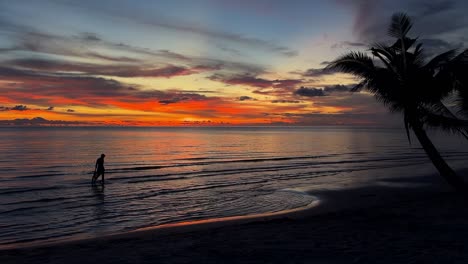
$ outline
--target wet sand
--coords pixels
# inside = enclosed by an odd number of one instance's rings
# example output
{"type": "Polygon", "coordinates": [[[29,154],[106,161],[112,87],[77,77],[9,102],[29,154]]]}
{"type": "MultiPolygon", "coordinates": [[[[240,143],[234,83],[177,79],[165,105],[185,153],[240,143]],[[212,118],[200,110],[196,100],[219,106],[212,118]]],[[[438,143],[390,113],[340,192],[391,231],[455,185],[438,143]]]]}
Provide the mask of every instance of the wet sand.
{"type": "Polygon", "coordinates": [[[28,248],[0,251],[0,263],[206,263],[468,263],[468,201],[455,194],[433,175],[435,180],[429,182],[418,179],[401,181],[390,181],[378,185],[345,190],[312,190],[312,194],[320,198],[320,203],[311,209],[253,218],[233,218],[226,221],[209,221],[156,228],[115,236],[28,248]]]}

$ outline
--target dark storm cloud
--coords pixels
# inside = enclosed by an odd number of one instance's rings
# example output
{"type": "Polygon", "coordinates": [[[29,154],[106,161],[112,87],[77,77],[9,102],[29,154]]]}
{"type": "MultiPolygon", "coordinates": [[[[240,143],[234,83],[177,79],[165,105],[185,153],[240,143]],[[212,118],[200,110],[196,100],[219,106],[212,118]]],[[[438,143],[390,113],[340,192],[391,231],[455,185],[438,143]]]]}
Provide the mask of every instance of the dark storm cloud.
{"type": "Polygon", "coordinates": [[[278,100],[272,100],[271,103],[279,103],[294,104],[301,103],[301,101],[297,100],[290,100],[280,99],[278,100]]]}
{"type": "Polygon", "coordinates": [[[294,92],[295,95],[297,95],[305,97],[320,97],[329,95],[333,93],[345,92],[349,92],[350,90],[353,86],[351,85],[329,85],[331,86],[326,86],[322,88],[305,87],[301,87],[294,92]]]}
{"type": "Polygon", "coordinates": [[[391,15],[396,12],[405,12],[410,16],[413,22],[413,28],[411,29],[410,36],[419,38],[424,43],[423,48],[426,55],[430,57],[449,49],[464,48],[468,47],[468,41],[464,36],[468,35],[468,20],[466,14],[466,10],[468,10],[468,1],[460,0],[435,0],[431,1],[419,0],[409,0],[405,1],[401,0],[382,0],[378,1],[372,0],[359,0],[355,1],[337,0],[336,1],[352,9],[355,13],[354,24],[354,32],[359,42],[367,43],[384,42],[388,41],[387,29],[390,23],[391,15]]]}
{"type": "Polygon", "coordinates": [[[456,5],[455,1],[449,1],[443,0],[445,1],[419,1],[414,5],[421,5],[414,8],[419,9],[420,9],[420,17],[436,15],[440,13],[445,13],[443,12],[449,11],[456,7],[456,5]]]}
{"type": "Polygon", "coordinates": [[[448,49],[446,50],[453,48],[453,44],[450,43],[441,39],[430,39],[426,38],[424,39],[420,39],[420,41],[424,44],[424,48],[428,48],[441,49],[448,49]]]}
{"type": "Polygon", "coordinates": [[[247,37],[239,34],[229,32],[219,31],[213,29],[205,28],[189,23],[182,23],[178,21],[167,21],[157,20],[155,16],[154,18],[146,20],[140,20],[142,23],[177,31],[186,32],[203,36],[227,41],[249,46],[255,48],[263,49],[272,52],[280,54],[286,56],[290,57],[297,56],[297,51],[291,50],[289,47],[281,46],[273,42],[263,40],[251,37],[247,37]]]}
{"type": "MultiPolygon", "coordinates": [[[[21,90],[16,87],[11,87],[11,94],[28,93],[32,95],[36,94],[51,95],[70,95],[73,97],[77,95],[81,96],[92,95],[102,95],[117,96],[134,91],[133,89],[114,80],[96,77],[92,77],[67,74],[43,74],[28,70],[16,69],[0,67],[0,77],[5,81],[21,82],[21,90]],[[74,87],[76,89],[70,89],[70,87],[74,87]]],[[[8,87],[2,89],[7,92],[8,87]]]]}
{"type": "Polygon", "coordinates": [[[331,46],[331,48],[335,48],[333,49],[340,48],[364,48],[368,46],[366,43],[359,42],[343,41],[342,42],[336,43],[331,46]]]}
{"type": "Polygon", "coordinates": [[[22,111],[29,110],[29,108],[25,105],[16,105],[12,107],[0,106],[0,112],[3,111],[22,111]]]}
{"type": "MultiPolygon", "coordinates": [[[[32,27],[20,26],[0,19],[0,30],[8,32],[14,44],[10,47],[2,48],[0,51],[2,52],[23,51],[57,55],[99,59],[111,61],[126,62],[132,63],[141,61],[140,59],[123,56],[117,57],[103,54],[89,50],[90,47],[101,46],[115,49],[118,47],[122,49],[121,45],[103,41],[101,39],[91,33],[84,33],[84,35],[74,36],[67,37],[43,32],[32,27]]],[[[128,47],[127,50],[129,50],[133,53],[140,53],[139,49],[128,47]]]]}
{"type": "MultiPolygon", "coordinates": [[[[338,73],[340,73],[340,71],[334,69],[320,68],[311,68],[304,71],[293,71],[289,73],[294,74],[295,74],[299,75],[303,77],[307,77],[318,78],[326,76],[331,75],[338,73]]],[[[322,65],[327,65],[330,63],[327,61],[320,63],[322,65]]]]}
{"type": "Polygon", "coordinates": [[[334,85],[326,86],[324,87],[324,91],[327,93],[346,92],[348,92],[356,85],[343,85],[337,84],[339,85],[334,85]]]}
{"type": "Polygon", "coordinates": [[[318,97],[314,97],[314,106],[321,107],[334,107],[356,114],[374,114],[381,115],[390,111],[371,95],[364,93],[360,93],[342,92],[340,93],[336,93],[329,96],[318,97]]]}
{"type": "Polygon", "coordinates": [[[176,76],[185,75],[189,75],[195,73],[199,73],[186,68],[184,67],[170,65],[162,68],[150,69],[134,69],[111,72],[108,74],[112,76],[127,77],[163,77],[168,78],[176,76]]]}
{"type": "MultiPolygon", "coordinates": [[[[191,21],[183,21],[172,19],[162,14],[145,14],[141,12],[133,13],[126,9],[125,10],[117,9],[111,5],[102,5],[98,2],[94,2],[91,6],[87,2],[66,1],[65,5],[83,9],[82,11],[88,12],[100,16],[106,16],[110,19],[126,20],[136,24],[143,25],[157,29],[160,28],[179,33],[196,35],[231,44],[246,46],[255,49],[273,53],[289,57],[298,56],[297,51],[273,41],[247,36],[233,32],[224,31],[194,23],[191,21]],[[98,4],[99,8],[94,7],[98,4]]],[[[105,42],[98,36],[91,32],[85,32],[74,38],[89,42],[105,42]]],[[[16,30],[25,32],[30,31],[30,27],[16,25],[7,21],[10,28],[16,30]]],[[[138,51],[145,53],[144,48],[138,51]]],[[[7,24],[0,22],[3,27],[7,24]]],[[[57,4],[65,4],[58,1],[57,4]]],[[[124,43],[122,47],[126,46],[124,43]]]]}
{"type": "MultiPolygon", "coordinates": [[[[74,74],[42,74],[28,70],[14,69],[0,67],[0,78],[4,81],[8,82],[21,83],[18,85],[7,85],[2,88],[2,92],[8,95],[11,100],[36,104],[51,104],[58,105],[66,99],[65,105],[71,103],[78,105],[86,105],[97,107],[120,102],[130,102],[134,103],[138,102],[159,101],[164,104],[185,101],[216,100],[216,97],[209,97],[195,93],[184,93],[176,90],[170,91],[148,90],[142,90],[137,86],[128,85],[114,80],[98,77],[82,76],[74,74]]],[[[0,108],[2,111],[11,110],[21,110],[26,106],[17,106],[14,108],[0,108]]]]}
{"type": "Polygon", "coordinates": [[[239,50],[232,48],[229,47],[225,45],[218,44],[217,46],[216,44],[216,47],[223,51],[231,54],[232,55],[238,56],[242,56],[242,54],[239,50]]]}
{"type": "Polygon", "coordinates": [[[177,32],[197,35],[213,39],[246,46],[290,57],[297,56],[298,52],[273,41],[269,41],[253,37],[246,36],[236,33],[218,30],[213,28],[207,27],[188,21],[183,21],[171,19],[161,14],[153,14],[149,15],[139,12],[137,16],[127,10],[116,9],[112,6],[103,5],[99,5],[99,8],[93,8],[86,3],[74,2],[69,2],[66,4],[82,8],[89,12],[96,12],[117,19],[124,19],[136,23],[152,27],[161,28],[177,32]]]}
{"type": "MultiPolygon", "coordinates": [[[[467,32],[468,28],[468,19],[466,19],[466,10],[468,10],[468,2],[463,0],[450,1],[444,0],[436,0],[432,1],[414,0],[403,1],[385,0],[376,1],[372,0],[346,1],[344,0],[337,0],[342,4],[351,8],[355,12],[354,29],[364,43],[371,43],[386,38],[386,30],[390,22],[390,18],[393,13],[401,11],[405,12],[413,18],[414,26],[412,31],[414,36],[420,36],[424,38],[434,38],[439,39],[441,34],[445,34],[456,33],[460,36],[467,32]]],[[[452,41],[458,41],[454,38],[452,41]]]]}
{"type": "Polygon", "coordinates": [[[158,50],[157,53],[158,55],[163,56],[167,58],[177,59],[183,61],[188,61],[192,60],[190,57],[186,56],[183,55],[178,53],[167,50],[158,50]]]}
{"type": "Polygon", "coordinates": [[[304,77],[321,77],[335,74],[340,72],[338,70],[323,68],[311,68],[307,70],[304,72],[298,74],[302,75],[304,77]]]}
{"type": "Polygon", "coordinates": [[[258,100],[249,96],[241,96],[237,99],[240,101],[255,101],[258,100]]]}
{"type": "Polygon", "coordinates": [[[44,32],[35,28],[21,25],[0,19],[0,31],[8,32],[12,42],[12,46],[0,48],[0,52],[30,52],[51,55],[57,55],[77,58],[94,59],[98,59],[110,62],[118,62],[126,64],[134,64],[141,65],[143,61],[154,60],[170,60],[172,64],[177,61],[190,65],[187,67],[200,67],[201,65],[215,69],[223,69],[236,72],[242,72],[261,73],[265,71],[265,67],[254,64],[237,62],[206,57],[200,57],[188,56],[165,49],[155,50],[137,47],[123,43],[117,43],[103,39],[102,37],[90,32],[82,33],[78,35],[66,36],[58,35],[44,32]],[[121,52],[132,56],[112,56],[95,51],[103,49],[121,52]]]}
{"type": "Polygon", "coordinates": [[[23,111],[28,110],[27,106],[25,105],[17,105],[13,107],[12,106],[11,110],[18,111],[23,111]]]}
{"type": "Polygon", "coordinates": [[[77,36],[78,40],[79,39],[86,41],[96,42],[101,41],[101,39],[97,34],[90,32],[84,32],[77,36]]]}
{"type": "Polygon", "coordinates": [[[161,95],[158,102],[161,104],[166,105],[171,104],[188,101],[204,101],[208,99],[205,95],[198,94],[194,93],[181,93],[177,92],[172,94],[168,93],[161,95]]]}
{"type": "Polygon", "coordinates": [[[296,95],[307,97],[325,96],[323,89],[318,88],[314,88],[301,87],[293,93],[297,94],[296,95]]]}
{"type": "Polygon", "coordinates": [[[442,39],[435,39],[424,38],[426,39],[422,39],[419,41],[423,44],[423,48],[426,55],[431,56],[437,54],[441,52],[446,51],[453,49],[462,49],[464,45],[462,41],[450,42],[447,41],[442,39]]]}
{"type": "Polygon", "coordinates": [[[198,89],[200,90],[185,90],[184,88],[184,92],[187,93],[191,93],[206,94],[212,94],[217,93],[216,91],[208,90],[198,89]]]}
{"type": "Polygon", "coordinates": [[[231,85],[244,85],[263,88],[270,87],[272,86],[272,82],[268,80],[260,78],[255,77],[257,76],[247,75],[227,76],[220,74],[215,74],[210,76],[207,78],[213,81],[215,81],[223,82],[223,83],[231,85]]]}
{"type": "Polygon", "coordinates": [[[235,75],[231,75],[213,74],[207,78],[213,81],[218,81],[230,85],[242,85],[259,88],[271,88],[292,89],[296,85],[302,83],[302,80],[298,79],[282,79],[270,80],[266,79],[253,75],[249,74],[235,75]]]}
{"type": "Polygon", "coordinates": [[[109,65],[82,63],[55,60],[33,59],[19,59],[6,61],[6,65],[17,66],[32,70],[36,70],[55,72],[79,72],[90,75],[116,76],[119,77],[161,77],[170,78],[175,76],[196,74],[205,71],[219,70],[219,66],[210,66],[198,65],[191,68],[181,66],[169,65],[157,68],[132,65],[115,65],[117,64],[109,65]]]}
{"type": "Polygon", "coordinates": [[[106,55],[95,52],[86,52],[88,53],[84,53],[83,56],[86,57],[104,60],[105,61],[115,62],[130,63],[135,63],[142,62],[142,60],[125,56],[122,56],[118,57],[106,55]]]}

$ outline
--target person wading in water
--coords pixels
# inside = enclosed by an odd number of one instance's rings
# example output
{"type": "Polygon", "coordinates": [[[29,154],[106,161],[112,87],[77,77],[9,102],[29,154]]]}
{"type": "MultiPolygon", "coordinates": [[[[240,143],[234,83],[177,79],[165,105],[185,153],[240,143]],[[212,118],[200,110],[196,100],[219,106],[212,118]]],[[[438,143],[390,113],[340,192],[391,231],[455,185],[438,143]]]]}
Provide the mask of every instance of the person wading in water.
{"type": "Polygon", "coordinates": [[[104,174],[105,170],[104,165],[104,160],[105,154],[101,154],[101,157],[97,159],[96,163],[95,168],[94,174],[92,180],[92,184],[95,184],[97,179],[102,175],[102,179],[101,184],[104,185],[104,174]]]}

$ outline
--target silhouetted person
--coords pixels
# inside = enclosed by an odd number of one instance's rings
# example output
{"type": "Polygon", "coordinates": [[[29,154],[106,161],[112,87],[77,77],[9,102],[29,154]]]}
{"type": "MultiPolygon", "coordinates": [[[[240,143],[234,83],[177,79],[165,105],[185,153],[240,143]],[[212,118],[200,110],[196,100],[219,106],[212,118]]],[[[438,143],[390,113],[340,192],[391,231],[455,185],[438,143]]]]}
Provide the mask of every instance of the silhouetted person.
{"type": "Polygon", "coordinates": [[[104,174],[105,170],[104,165],[104,160],[105,154],[101,154],[101,157],[97,159],[95,167],[95,171],[92,180],[93,185],[99,177],[100,176],[102,175],[102,185],[104,185],[104,174]]]}

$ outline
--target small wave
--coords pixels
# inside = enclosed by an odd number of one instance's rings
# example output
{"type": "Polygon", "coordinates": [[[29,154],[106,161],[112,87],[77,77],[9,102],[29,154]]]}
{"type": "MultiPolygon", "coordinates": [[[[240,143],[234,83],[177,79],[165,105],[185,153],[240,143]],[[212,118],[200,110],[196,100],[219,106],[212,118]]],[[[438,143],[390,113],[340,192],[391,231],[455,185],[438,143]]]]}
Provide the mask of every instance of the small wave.
{"type": "MultiPolygon", "coordinates": [[[[249,173],[268,172],[295,169],[326,167],[325,165],[336,165],[368,163],[386,161],[390,161],[413,160],[413,162],[425,158],[422,154],[421,156],[388,158],[370,159],[349,160],[333,161],[307,162],[301,161],[300,163],[284,164],[272,165],[256,167],[238,168],[231,169],[211,170],[195,171],[174,173],[160,174],[142,175],[122,176],[112,177],[113,180],[129,180],[128,183],[139,183],[151,181],[162,181],[186,179],[196,177],[224,176],[248,172],[249,173]]],[[[354,168],[352,169],[330,170],[319,171],[322,172],[332,172],[336,171],[341,172],[353,171],[360,168],[354,168]]],[[[375,167],[375,168],[386,167],[382,164],[375,167]]],[[[370,167],[364,167],[367,169],[370,167]]]]}
{"type": "Polygon", "coordinates": [[[198,162],[186,163],[182,163],[167,165],[162,165],[142,166],[122,168],[114,169],[108,171],[113,172],[133,170],[152,170],[156,169],[177,167],[190,166],[198,166],[218,164],[242,163],[250,163],[261,162],[276,161],[299,160],[315,159],[327,157],[332,157],[338,155],[343,155],[341,154],[328,154],[330,155],[311,156],[289,157],[279,157],[265,158],[247,159],[229,160],[198,162]]]}
{"type": "Polygon", "coordinates": [[[70,198],[66,197],[55,197],[53,198],[45,198],[33,200],[20,201],[16,202],[6,203],[2,203],[2,205],[17,205],[22,204],[39,203],[45,203],[58,201],[62,201],[70,198]]]}
{"type": "Polygon", "coordinates": [[[57,190],[63,188],[63,186],[49,186],[51,187],[33,188],[30,187],[26,188],[16,188],[0,189],[0,195],[15,194],[20,193],[33,192],[38,191],[42,191],[57,190]]]}
{"type": "Polygon", "coordinates": [[[57,177],[67,175],[64,173],[50,173],[46,174],[41,174],[27,175],[23,175],[14,177],[14,179],[21,179],[36,178],[53,177],[57,177]]]}

